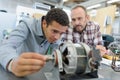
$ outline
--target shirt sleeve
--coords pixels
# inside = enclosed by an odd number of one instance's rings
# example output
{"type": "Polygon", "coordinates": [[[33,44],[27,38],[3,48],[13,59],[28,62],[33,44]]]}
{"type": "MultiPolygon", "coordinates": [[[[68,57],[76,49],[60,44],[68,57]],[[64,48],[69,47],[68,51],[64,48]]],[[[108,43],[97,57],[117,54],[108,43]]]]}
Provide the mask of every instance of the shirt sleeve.
{"type": "Polygon", "coordinates": [[[68,28],[68,29],[62,36],[62,37],[63,42],[73,41],[73,34],[72,36],[73,32],[73,29],[72,28],[68,28]]]}
{"type": "Polygon", "coordinates": [[[94,43],[94,45],[103,45],[103,41],[101,32],[100,31],[100,26],[99,25],[95,25],[96,29],[95,30],[94,43]]]}
{"type": "Polygon", "coordinates": [[[9,61],[14,58],[18,57],[18,54],[16,50],[17,50],[17,49],[23,42],[26,38],[28,33],[28,29],[25,23],[23,22],[22,22],[16,27],[17,28],[13,30],[9,36],[8,39],[4,40],[3,41],[0,46],[0,64],[5,68],[3,69],[8,70],[6,68],[9,61]]]}

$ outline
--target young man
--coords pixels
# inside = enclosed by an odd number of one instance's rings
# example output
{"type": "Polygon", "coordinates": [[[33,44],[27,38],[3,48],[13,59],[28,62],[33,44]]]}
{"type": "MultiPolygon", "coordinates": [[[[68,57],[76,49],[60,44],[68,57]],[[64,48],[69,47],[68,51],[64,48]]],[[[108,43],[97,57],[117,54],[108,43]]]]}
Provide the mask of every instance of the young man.
{"type": "MultiPolygon", "coordinates": [[[[78,43],[82,42],[85,43],[91,47],[96,46],[96,48],[100,49],[101,55],[101,56],[104,55],[104,54],[106,51],[105,47],[102,46],[103,41],[102,40],[102,36],[100,30],[100,26],[96,23],[89,20],[89,17],[85,8],[85,7],[78,5],[76,6],[73,8],[72,7],[71,14],[71,19],[72,19],[71,23],[72,27],[67,30],[69,31],[65,32],[67,33],[63,35],[63,40],[66,41],[72,41],[74,43],[78,43]]],[[[85,75],[85,76],[93,78],[97,78],[98,77],[97,72],[98,71],[94,71],[94,72],[89,73],[85,75]]],[[[79,73],[77,77],[85,77],[82,75],[83,76],[79,76],[79,73]]]]}
{"type": "MultiPolygon", "coordinates": [[[[53,8],[55,9],[51,9],[46,15],[46,16],[41,17],[40,20],[33,19],[21,20],[20,23],[15,30],[14,29],[8,38],[8,39],[2,42],[2,45],[0,45],[0,63],[7,71],[11,72],[15,75],[19,77],[27,76],[28,75],[37,72],[43,68],[43,67],[46,63],[47,58],[45,55],[49,45],[51,44],[54,50],[59,44],[59,39],[63,33],[65,33],[67,29],[69,24],[69,20],[67,14],[62,10],[58,8],[53,8]]],[[[39,76],[43,77],[44,76],[44,72],[43,74],[41,70],[41,75],[39,76]]],[[[48,69],[50,69],[49,67],[48,69]]]]}

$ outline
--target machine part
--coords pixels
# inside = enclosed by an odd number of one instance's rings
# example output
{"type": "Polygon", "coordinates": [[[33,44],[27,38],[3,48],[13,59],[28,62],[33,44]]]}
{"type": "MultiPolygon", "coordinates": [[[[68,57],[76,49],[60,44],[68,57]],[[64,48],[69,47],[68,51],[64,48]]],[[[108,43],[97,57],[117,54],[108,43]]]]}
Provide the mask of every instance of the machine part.
{"type": "MultiPolygon", "coordinates": [[[[63,68],[66,73],[67,74],[82,73],[80,74],[85,73],[91,72],[91,69],[93,69],[93,65],[94,65],[96,64],[92,64],[94,60],[92,59],[91,61],[90,58],[93,58],[91,57],[93,56],[89,57],[89,54],[91,50],[89,46],[83,43],[79,44],[74,44],[70,42],[68,42],[60,46],[60,50],[62,54],[63,64],[64,67],[63,68]]],[[[94,70],[96,70],[95,68],[94,70]]]]}
{"type": "MultiPolygon", "coordinates": [[[[92,62],[91,56],[89,56],[91,51],[90,47],[87,45],[83,43],[81,43],[82,47],[84,47],[85,51],[86,51],[87,61],[85,73],[89,73],[93,67],[92,67],[90,63],[92,62]]],[[[92,54],[92,53],[91,52],[91,54],[92,54]]]]}
{"type": "Polygon", "coordinates": [[[47,57],[47,61],[52,60],[54,60],[54,56],[52,55],[44,55],[47,57]]]}
{"type": "Polygon", "coordinates": [[[113,53],[118,54],[120,54],[120,42],[113,42],[108,45],[108,49],[110,49],[113,53]]]}
{"type": "Polygon", "coordinates": [[[59,70],[59,72],[62,72],[63,70],[62,59],[62,55],[58,49],[54,50],[55,51],[51,54],[53,55],[46,55],[48,59],[46,60],[48,61],[52,61],[54,66],[57,66],[59,70]]]}
{"type": "Polygon", "coordinates": [[[55,62],[54,60],[54,65],[58,65],[59,71],[62,72],[63,70],[62,58],[62,54],[61,53],[57,48],[54,52],[55,62]]]}
{"type": "Polygon", "coordinates": [[[99,50],[94,47],[92,49],[92,57],[91,57],[92,59],[91,63],[92,67],[94,66],[93,70],[94,69],[98,69],[98,66],[100,66],[100,61],[102,61],[102,58],[100,54],[100,50],[99,50]]]}
{"type": "MultiPolygon", "coordinates": [[[[59,49],[54,50],[51,55],[46,55],[48,58],[48,62],[52,62],[51,66],[52,64],[57,71],[61,72],[65,71],[65,74],[74,74],[78,73],[81,74],[88,73],[97,69],[98,69],[99,64],[98,64],[101,59],[99,55],[99,51],[96,49],[94,47],[92,51],[91,48],[87,45],[83,43],[78,44],[74,44],[72,42],[68,42],[61,44],[59,47],[59,49]]],[[[55,74],[55,71],[51,72],[53,71],[49,72],[46,72],[45,74],[46,78],[49,78],[46,80],[52,80],[53,76],[52,74],[55,74]]],[[[60,75],[56,76],[57,77],[60,75]]],[[[58,78],[57,80],[59,80],[58,78]]]]}
{"type": "Polygon", "coordinates": [[[46,80],[60,80],[59,73],[59,72],[63,71],[62,58],[62,56],[59,50],[57,48],[56,51],[55,49],[51,55],[45,55],[47,58],[47,63],[45,64],[49,64],[46,66],[50,68],[50,71],[48,71],[44,72],[44,74],[46,78],[46,80]]]}

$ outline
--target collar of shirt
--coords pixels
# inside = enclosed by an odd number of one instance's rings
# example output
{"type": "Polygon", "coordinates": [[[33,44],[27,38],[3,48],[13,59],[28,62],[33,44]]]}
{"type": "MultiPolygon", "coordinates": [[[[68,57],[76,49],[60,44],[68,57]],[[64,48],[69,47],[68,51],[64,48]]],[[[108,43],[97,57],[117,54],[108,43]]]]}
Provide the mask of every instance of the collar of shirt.
{"type": "Polygon", "coordinates": [[[35,20],[35,27],[33,27],[33,31],[35,35],[35,37],[37,41],[40,45],[45,42],[46,42],[46,39],[43,33],[42,26],[42,16],[39,20],[35,20]]]}
{"type": "Polygon", "coordinates": [[[43,33],[42,26],[42,16],[40,19],[35,21],[35,28],[33,28],[34,33],[36,34],[34,35],[40,36],[40,37],[45,39],[45,37],[43,33]]]}

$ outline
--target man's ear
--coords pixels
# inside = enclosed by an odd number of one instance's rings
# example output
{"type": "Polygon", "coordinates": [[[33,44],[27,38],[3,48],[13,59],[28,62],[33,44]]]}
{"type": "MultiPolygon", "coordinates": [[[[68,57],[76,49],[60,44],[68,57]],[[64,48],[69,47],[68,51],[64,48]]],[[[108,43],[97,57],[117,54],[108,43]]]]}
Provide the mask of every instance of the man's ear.
{"type": "Polygon", "coordinates": [[[87,19],[89,22],[90,18],[90,15],[87,14],[87,19]]]}
{"type": "Polygon", "coordinates": [[[90,16],[88,14],[86,16],[88,22],[90,20],[90,16]]]}
{"type": "Polygon", "coordinates": [[[47,25],[47,24],[46,20],[43,20],[42,25],[44,27],[48,26],[47,25]]]}

